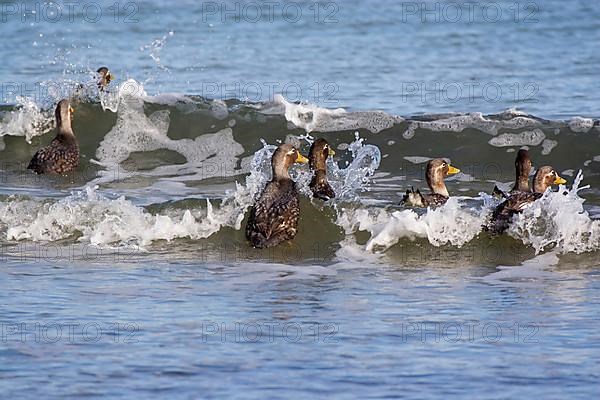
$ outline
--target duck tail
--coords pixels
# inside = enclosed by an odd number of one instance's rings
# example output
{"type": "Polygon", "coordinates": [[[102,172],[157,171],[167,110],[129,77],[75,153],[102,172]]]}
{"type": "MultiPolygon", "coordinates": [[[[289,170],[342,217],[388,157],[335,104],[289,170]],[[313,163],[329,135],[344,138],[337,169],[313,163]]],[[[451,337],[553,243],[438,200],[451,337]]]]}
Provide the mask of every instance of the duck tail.
{"type": "Polygon", "coordinates": [[[499,189],[497,185],[495,185],[493,190],[492,192],[492,196],[499,198],[506,198],[508,197],[506,193],[500,189],[499,189]]]}
{"type": "Polygon", "coordinates": [[[405,195],[403,197],[401,204],[412,206],[423,207],[424,205],[424,198],[419,189],[418,188],[415,192],[414,187],[411,187],[411,189],[406,191],[405,195]]]}
{"type": "Polygon", "coordinates": [[[400,203],[400,205],[407,204],[407,203],[410,204],[412,198],[416,193],[413,186],[411,189],[407,189],[405,194],[404,194],[402,199],[400,203]]]}

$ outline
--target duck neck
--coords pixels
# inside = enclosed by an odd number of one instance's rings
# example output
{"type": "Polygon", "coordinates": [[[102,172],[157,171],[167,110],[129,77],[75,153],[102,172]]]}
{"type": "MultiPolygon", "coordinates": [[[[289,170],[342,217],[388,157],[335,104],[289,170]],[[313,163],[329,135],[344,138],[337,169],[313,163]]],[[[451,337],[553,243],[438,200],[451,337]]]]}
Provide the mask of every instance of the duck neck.
{"type": "Polygon", "coordinates": [[[68,119],[64,119],[66,120],[58,120],[57,123],[57,135],[60,137],[70,138],[74,138],[75,136],[71,125],[71,121],[68,119]]]}
{"type": "Polygon", "coordinates": [[[309,166],[311,170],[315,171],[322,170],[326,170],[326,158],[319,154],[313,156],[311,153],[311,157],[309,159],[309,166]]]}
{"type": "Polygon", "coordinates": [[[548,186],[545,182],[544,179],[536,179],[534,183],[534,192],[542,194],[547,190],[548,186]]]}
{"type": "Polygon", "coordinates": [[[429,186],[432,193],[442,195],[449,198],[449,194],[445,184],[442,179],[442,181],[436,182],[431,182],[429,186]]]}
{"type": "Polygon", "coordinates": [[[517,177],[516,175],[515,185],[514,189],[520,191],[529,191],[529,183],[528,176],[523,176],[518,170],[517,173],[517,177]]]}
{"type": "Polygon", "coordinates": [[[286,180],[287,180],[291,179],[289,174],[289,170],[288,166],[282,164],[278,164],[273,166],[273,181],[286,180]]]}
{"type": "Polygon", "coordinates": [[[433,174],[428,173],[426,177],[427,182],[430,189],[432,193],[442,195],[449,198],[449,194],[445,184],[442,176],[438,172],[436,175],[435,171],[433,174]]]}

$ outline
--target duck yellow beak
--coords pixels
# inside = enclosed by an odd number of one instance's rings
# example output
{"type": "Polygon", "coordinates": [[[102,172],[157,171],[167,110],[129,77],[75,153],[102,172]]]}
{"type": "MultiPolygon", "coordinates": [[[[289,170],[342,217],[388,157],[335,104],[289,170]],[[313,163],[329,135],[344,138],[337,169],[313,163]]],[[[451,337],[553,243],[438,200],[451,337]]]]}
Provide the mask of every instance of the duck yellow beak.
{"type": "Polygon", "coordinates": [[[335,151],[330,147],[328,149],[328,154],[331,158],[332,157],[335,155],[335,151]]]}
{"type": "Polygon", "coordinates": [[[109,83],[115,78],[110,72],[106,75],[106,79],[107,83],[109,83]]]}
{"type": "Polygon", "coordinates": [[[300,163],[305,164],[309,162],[308,158],[307,158],[298,152],[297,155],[297,157],[295,161],[296,163],[300,163]]]}
{"type": "Polygon", "coordinates": [[[454,167],[450,165],[448,167],[448,175],[453,175],[459,173],[460,171],[459,169],[454,167]]]}
{"type": "Polygon", "coordinates": [[[566,183],[566,180],[561,177],[557,175],[554,181],[554,183],[555,185],[564,184],[566,183]]]}
{"type": "Polygon", "coordinates": [[[72,117],[74,115],[75,113],[74,109],[70,106],[69,107],[69,111],[72,117]]]}

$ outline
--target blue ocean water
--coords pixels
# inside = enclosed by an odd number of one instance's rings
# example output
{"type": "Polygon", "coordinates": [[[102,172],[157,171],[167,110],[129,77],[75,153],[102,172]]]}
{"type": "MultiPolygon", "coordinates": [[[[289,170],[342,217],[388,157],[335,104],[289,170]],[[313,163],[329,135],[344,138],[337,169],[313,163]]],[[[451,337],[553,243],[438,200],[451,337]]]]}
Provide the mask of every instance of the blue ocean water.
{"type": "MultiPolygon", "coordinates": [[[[180,168],[182,149],[167,141],[136,152],[134,144],[116,172],[123,180],[109,181],[92,166],[72,180],[26,176],[18,168],[39,143],[4,131],[16,125],[3,122],[0,152],[0,393],[7,398],[105,397],[110,398],[413,398],[591,398],[597,395],[600,376],[600,270],[598,251],[598,129],[561,122],[576,117],[599,118],[600,11],[591,1],[466,2],[462,1],[215,1],[169,3],[154,1],[0,2],[2,105],[11,110],[26,97],[42,108],[69,82],[86,81],[99,65],[108,65],[120,84],[133,78],[152,98],[133,112],[127,108],[118,118],[97,106],[81,105],[74,119],[87,164],[99,158],[96,148],[111,149],[108,133],[121,122],[125,133],[148,130],[152,138],[164,133],[175,139],[197,139],[218,132],[217,142],[189,142],[188,146],[220,160],[216,173],[200,162],[202,179],[180,168]],[[361,193],[363,204],[389,210],[368,233],[355,227],[368,218],[344,215],[344,204],[334,211],[303,204],[305,226],[294,244],[267,253],[247,248],[242,231],[208,214],[207,197],[215,205],[235,188],[231,170],[246,167],[264,137],[272,144],[289,134],[306,134],[298,124],[256,115],[239,105],[274,101],[279,93],[290,102],[404,116],[456,112],[498,113],[513,108],[551,122],[542,126],[545,142],[531,145],[535,161],[552,163],[571,184],[577,169],[585,169],[586,215],[561,203],[566,213],[551,246],[534,226],[526,238],[490,238],[468,224],[470,214],[455,214],[468,221],[456,227],[442,218],[431,221],[432,232],[402,236],[381,254],[364,251],[369,235],[385,239],[383,224],[395,220],[399,194],[409,185],[423,184],[421,167],[409,160],[441,150],[449,152],[466,174],[449,184],[453,193],[473,196],[513,177],[514,145],[489,145],[487,133],[446,130],[421,133],[412,141],[402,137],[406,127],[361,132],[367,143],[381,150],[381,166],[368,192],[361,193]],[[230,101],[224,111],[209,102],[210,112],[180,100],[183,95],[230,101]],[[503,165],[497,176],[481,173],[483,160],[503,165]],[[191,210],[199,224],[186,224],[184,210],[191,210]],[[442,245],[435,241],[445,234],[453,241],[442,245]],[[589,236],[574,229],[587,223],[589,236]]],[[[354,138],[354,128],[326,131],[344,162],[355,160],[344,152],[354,138]]],[[[541,214],[559,214],[561,207],[539,209],[541,214]]],[[[509,125],[501,133],[522,131],[509,125]]]]}
{"type": "Polygon", "coordinates": [[[309,101],[328,108],[343,107],[358,110],[380,110],[399,115],[442,112],[498,112],[511,107],[545,118],[598,117],[597,43],[600,39],[598,12],[592,3],[582,0],[568,2],[553,0],[525,2],[401,1],[380,4],[376,2],[345,0],[332,2],[182,1],[176,5],[157,1],[111,2],[78,2],[69,7],[59,2],[9,2],[3,5],[3,22],[0,27],[3,36],[19,38],[5,42],[3,54],[7,61],[0,66],[4,87],[1,99],[10,104],[16,95],[38,90],[36,84],[42,80],[96,69],[98,65],[108,64],[119,78],[132,77],[145,82],[148,93],[179,92],[213,98],[268,100],[277,92],[294,101],[309,101]]]}

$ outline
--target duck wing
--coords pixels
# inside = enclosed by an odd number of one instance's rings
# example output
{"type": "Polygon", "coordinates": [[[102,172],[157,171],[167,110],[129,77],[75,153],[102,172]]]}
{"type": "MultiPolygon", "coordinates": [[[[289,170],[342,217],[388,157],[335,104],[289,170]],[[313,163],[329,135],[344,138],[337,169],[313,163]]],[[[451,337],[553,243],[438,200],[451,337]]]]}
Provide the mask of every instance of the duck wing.
{"type": "Polygon", "coordinates": [[[505,192],[500,189],[499,189],[497,185],[495,185],[493,190],[492,192],[492,196],[499,198],[503,198],[505,199],[509,197],[505,192]]]}
{"type": "Polygon", "coordinates": [[[445,204],[448,199],[449,198],[445,196],[440,194],[434,193],[430,194],[422,195],[423,199],[424,197],[425,206],[430,207],[437,207],[442,205],[445,204]]]}
{"type": "Polygon", "coordinates": [[[298,192],[293,181],[289,180],[271,181],[265,188],[259,199],[251,209],[249,218],[246,229],[246,235],[249,241],[257,248],[272,247],[277,245],[284,241],[294,238],[297,232],[300,209],[299,204],[298,192]]]}
{"type": "Polygon", "coordinates": [[[509,226],[512,219],[515,214],[522,212],[524,208],[542,196],[540,195],[542,194],[529,192],[513,192],[506,200],[496,207],[492,215],[491,224],[487,229],[496,234],[503,233],[509,226]]]}
{"type": "Polygon", "coordinates": [[[32,158],[27,168],[33,170],[36,174],[51,173],[62,174],[71,171],[77,167],[79,163],[79,150],[77,144],[67,144],[58,138],[54,138],[49,145],[37,151],[32,158]]]}

